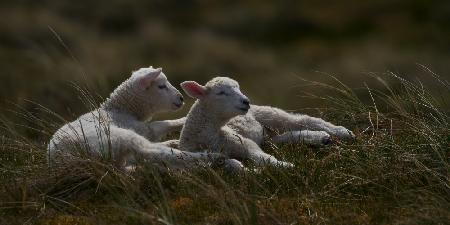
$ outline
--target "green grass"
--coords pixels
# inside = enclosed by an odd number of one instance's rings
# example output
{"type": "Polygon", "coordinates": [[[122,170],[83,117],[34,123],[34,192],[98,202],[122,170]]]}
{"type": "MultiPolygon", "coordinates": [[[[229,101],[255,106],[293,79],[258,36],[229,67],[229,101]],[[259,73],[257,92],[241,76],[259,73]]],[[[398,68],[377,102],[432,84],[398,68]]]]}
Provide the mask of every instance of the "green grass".
{"type": "Polygon", "coordinates": [[[316,149],[300,144],[290,144],[275,148],[267,142],[265,150],[287,161],[294,162],[296,166],[292,169],[266,168],[260,172],[241,175],[228,174],[223,171],[206,168],[190,172],[160,171],[146,165],[131,174],[125,174],[103,160],[83,159],[62,165],[55,169],[48,168],[45,159],[45,140],[57,127],[50,113],[46,119],[33,118],[33,113],[24,112],[23,117],[34,122],[31,128],[21,128],[4,120],[0,145],[1,185],[0,224],[235,224],[446,224],[450,219],[450,187],[449,177],[450,135],[449,125],[450,87],[449,83],[432,74],[435,82],[427,89],[418,81],[412,82],[389,73],[379,79],[383,87],[375,90],[367,86],[364,90],[353,90],[331,77],[332,83],[308,82],[319,90],[327,90],[327,94],[309,93],[308,97],[325,100],[329,108],[319,110],[321,116],[331,121],[347,127],[356,133],[356,141],[340,143],[337,139],[333,145],[316,149]],[[26,138],[22,130],[30,132],[34,138],[26,138]],[[5,130],[17,130],[21,132],[13,133],[5,130]],[[370,101],[363,101],[365,95],[370,101]]]}

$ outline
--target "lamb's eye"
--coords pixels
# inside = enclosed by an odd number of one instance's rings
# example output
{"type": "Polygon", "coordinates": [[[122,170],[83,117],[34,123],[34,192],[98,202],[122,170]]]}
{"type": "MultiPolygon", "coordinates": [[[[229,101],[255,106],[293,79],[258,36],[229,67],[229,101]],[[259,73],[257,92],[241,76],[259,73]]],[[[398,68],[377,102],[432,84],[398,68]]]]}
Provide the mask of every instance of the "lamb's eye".
{"type": "Polygon", "coordinates": [[[167,85],[163,84],[164,85],[159,85],[158,88],[161,89],[166,89],[167,87],[167,85]]]}
{"type": "Polygon", "coordinates": [[[225,91],[221,91],[216,94],[218,95],[223,95],[227,96],[228,95],[225,91]]]}

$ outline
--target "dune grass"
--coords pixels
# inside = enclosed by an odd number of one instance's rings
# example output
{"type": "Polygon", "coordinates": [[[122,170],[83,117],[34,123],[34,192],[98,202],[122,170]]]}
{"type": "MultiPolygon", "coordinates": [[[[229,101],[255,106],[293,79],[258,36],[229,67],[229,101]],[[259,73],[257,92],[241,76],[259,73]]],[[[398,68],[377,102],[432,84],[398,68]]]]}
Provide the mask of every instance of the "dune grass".
{"type": "Polygon", "coordinates": [[[435,82],[428,88],[418,81],[406,80],[390,72],[377,78],[383,88],[372,89],[366,85],[364,90],[353,90],[332,76],[329,83],[307,82],[321,90],[327,90],[326,94],[309,93],[308,97],[325,100],[329,108],[318,110],[320,116],[354,131],[357,139],[352,142],[341,142],[337,140],[330,146],[315,149],[301,144],[292,144],[276,147],[267,142],[264,150],[296,165],[293,169],[266,168],[261,171],[241,175],[229,174],[217,169],[205,168],[189,172],[157,170],[145,164],[134,173],[128,174],[114,168],[107,160],[83,159],[59,165],[55,168],[49,168],[46,162],[45,142],[64,120],[48,112],[48,118],[34,118],[33,114],[19,110],[25,119],[33,121],[32,126],[25,129],[3,120],[0,141],[0,200],[0,224],[225,224],[446,224],[450,219],[450,195],[449,168],[450,146],[450,84],[429,71],[435,82]],[[25,135],[17,130],[24,130],[36,135],[25,135]],[[368,97],[366,102],[360,93],[368,97]]]}

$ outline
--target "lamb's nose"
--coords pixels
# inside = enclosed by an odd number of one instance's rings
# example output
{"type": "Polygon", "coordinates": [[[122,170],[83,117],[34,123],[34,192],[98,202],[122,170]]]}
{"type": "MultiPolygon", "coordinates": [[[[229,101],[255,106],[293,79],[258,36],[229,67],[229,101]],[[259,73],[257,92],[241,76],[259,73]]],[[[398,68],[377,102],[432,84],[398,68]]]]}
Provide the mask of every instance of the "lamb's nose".
{"type": "Polygon", "coordinates": [[[247,99],[243,99],[242,102],[244,105],[250,105],[250,101],[247,99]]]}
{"type": "Polygon", "coordinates": [[[180,96],[179,98],[182,103],[184,100],[183,96],[180,96]]]}

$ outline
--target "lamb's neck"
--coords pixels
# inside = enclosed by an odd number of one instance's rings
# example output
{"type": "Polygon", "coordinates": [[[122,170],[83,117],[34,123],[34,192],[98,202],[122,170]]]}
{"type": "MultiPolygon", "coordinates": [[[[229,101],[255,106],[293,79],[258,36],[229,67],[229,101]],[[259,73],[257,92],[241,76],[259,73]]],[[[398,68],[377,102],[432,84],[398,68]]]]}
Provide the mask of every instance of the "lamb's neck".
{"type": "Polygon", "coordinates": [[[109,112],[117,113],[121,113],[129,115],[137,119],[138,120],[143,121],[150,120],[154,113],[150,113],[151,109],[150,106],[144,106],[139,100],[140,98],[136,96],[136,94],[131,92],[132,89],[128,83],[129,82],[125,82],[119,86],[110,96],[110,97],[106,99],[104,103],[102,103],[101,108],[109,112]]]}
{"type": "Polygon", "coordinates": [[[226,125],[226,123],[231,119],[227,118],[223,118],[219,117],[216,113],[212,112],[209,110],[207,105],[197,100],[192,107],[191,111],[189,114],[188,120],[190,119],[189,116],[190,117],[196,121],[193,121],[195,126],[201,129],[203,129],[213,131],[219,130],[226,125]]]}

